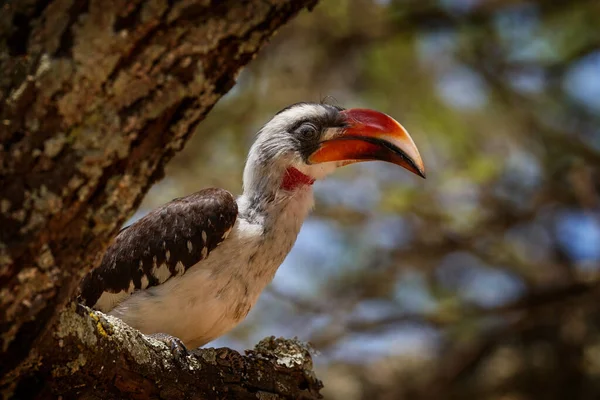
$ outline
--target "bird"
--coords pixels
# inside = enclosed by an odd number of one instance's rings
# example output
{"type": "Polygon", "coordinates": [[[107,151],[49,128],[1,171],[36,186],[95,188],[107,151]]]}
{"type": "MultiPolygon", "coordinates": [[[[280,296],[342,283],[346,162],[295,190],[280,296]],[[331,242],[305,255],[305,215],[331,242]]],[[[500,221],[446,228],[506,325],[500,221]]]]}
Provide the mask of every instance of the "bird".
{"type": "Polygon", "coordinates": [[[379,160],[395,164],[425,179],[424,165],[416,145],[404,127],[389,115],[371,109],[359,108],[346,109],[332,104],[303,102],[291,105],[278,112],[259,130],[249,151],[244,170],[242,194],[236,198],[226,189],[208,188],[164,204],[120,231],[107,249],[99,265],[84,277],[81,283],[78,300],[84,305],[117,318],[146,335],[154,335],[160,339],[171,338],[187,348],[198,348],[227,333],[245,318],[292,248],[303,223],[314,204],[313,183],[324,178],[340,167],[358,162],[379,160]]]}

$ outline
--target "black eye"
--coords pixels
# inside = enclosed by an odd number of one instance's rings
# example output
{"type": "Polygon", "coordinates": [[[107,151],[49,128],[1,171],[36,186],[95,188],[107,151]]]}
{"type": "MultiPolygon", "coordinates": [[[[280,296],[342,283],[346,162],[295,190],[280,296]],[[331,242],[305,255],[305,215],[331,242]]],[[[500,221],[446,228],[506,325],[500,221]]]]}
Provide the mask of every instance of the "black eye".
{"type": "Polygon", "coordinates": [[[296,131],[301,138],[306,139],[318,139],[320,132],[319,130],[314,124],[310,123],[304,123],[299,127],[298,127],[296,131]]]}

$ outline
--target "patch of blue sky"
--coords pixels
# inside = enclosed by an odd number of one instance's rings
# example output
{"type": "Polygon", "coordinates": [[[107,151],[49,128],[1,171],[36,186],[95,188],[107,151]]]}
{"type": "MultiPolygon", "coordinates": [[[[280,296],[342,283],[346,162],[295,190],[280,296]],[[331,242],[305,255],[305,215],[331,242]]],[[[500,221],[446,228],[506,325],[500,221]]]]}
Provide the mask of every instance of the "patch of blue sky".
{"type": "Polygon", "coordinates": [[[480,188],[471,180],[458,176],[454,177],[449,177],[446,181],[441,183],[439,192],[437,194],[437,198],[443,210],[452,210],[451,215],[457,218],[464,218],[464,216],[479,210],[480,206],[480,188]]]}
{"type": "Polygon", "coordinates": [[[397,355],[408,355],[413,354],[420,357],[426,358],[432,355],[437,349],[439,343],[440,335],[438,331],[424,325],[413,323],[402,323],[404,324],[388,326],[388,329],[371,334],[350,334],[336,344],[330,356],[334,359],[339,359],[348,362],[362,363],[375,361],[385,357],[397,355]]]}
{"type": "Polygon", "coordinates": [[[376,214],[366,222],[366,226],[362,227],[364,234],[362,238],[372,247],[382,248],[388,250],[397,249],[405,247],[409,244],[412,237],[412,232],[411,227],[404,218],[396,215],[384,214],[376,214]]]}
{"type": "Polygon", "coordinates": [[[516,69],[508,73],[507,76],[508,81],[512,88],[524,94],[537,94],[542,92],[546,87],[546,78],[543,68],[532,67],[525,69],[516,69]]]}
{"type": "MultiPolygon", "coordinates": [[[[352,174],[352,168],[356,169],[355,173],[365,179],[370,181],[374,181],[378,183],[377,187],[378,191],[381,185],[386,185],[390,183],[396,184],[400,183],[404,186],[422,185],[423,181],[408,171],[393,164],[385,162],[366,162],[347,167],[352,174]]],[[[423,159],[426,159],[422,152],[423,159]]]]}
{"type": "Polygon", "coordinates": [[[488,97],[487,88],[484,82],[478,74],[468,67],[456,65],[441,73],[437,80],[436,85],[437,90],[442,100],[451,107],[464,110],[478,110],[487,104],[488,97]]]}
{"type": "Polygon", "coordinates": [[[542,34],[537,6],[530,4],[521,4],[514,7],[510,7],[500,12],[496,13],[494,19],[496,31],[504,44],[504,50],[508,52],[508,61],[530,61],[546,59],[555,59],[558,55],[556,51],[552,46],[551,42],[545,38],[542,34]]]}
{"type": "Polygon", "coordinates": [[[148,214],[151,210],[147,209],[144,209],[140,208],[135,212],[133,216],[128,219],[123,225],[123,228],[128,226],[134,223],[148,214]]]}
{"type": "MultiPolygon", "coordinates": [[[[574,210],[560,212],[555,225],[557,238],[561,246],[571,259],[578,262],[595,261],[595,268],[598,268],[598,261],[600,261],[600,212],[589,212],[574,210]]],[[[591,264],[582,264],[582,266],[588,266],[591,264]]]]}
{"type": "Polygon", "coordinates": [[[354,321],[358,321],[371,322],[398,315],[399,313],[398,304],[382,298],[380,299],[369,299],[360,301],[350,313],[347,319],[354,321]]]}
{"type": "Polygon", "coordinates": [[[417,51],[421,60],[427,65],[434,68],[438,68],[447,64],[453,62],[455,53],[458,45],[458,36],[456,32],[450,29],[440,29],[435,31],[422,33],[417,39],[417,51]]]}
{"type": "Polygon", "coordinates": [[[352,256],[345,245],[343,231],[333,222],[310,217],[304,224],[295,244],[288,256],[277,272],[273,284],[281,291],[293,293],[300,296],[317,296],[322,288],[319,284],[327,281],[328,277],[337,275],[341,266],[352,260],[352,256]]]}
{"type": "Polygon", "coordinates": [[[483,2],[483,0],[439,0],[440,4],[449,11],[457,13],[464,13],[468,12],[476,6],[483,2]]]}
{"type": "Polygon", "coordinates": [[[537,5],[523,3],[511,7],[507,7],[494,14],[494,23],[497,32],[503,40],[510,42],[516,42],[529,41],[538,32],[540,28],[539,11],[537,5]]]}
{"type": "Polygon", "coordinates": [[[585,106],[595,111],[600,112],[600,52],[596,52],[585,57],[576,63],[570,68],[565,77],[564,86],[569,95],[585,106]]]}
{"type": "Polygon", "coordinates": [[[507,158],[504,164],[504,170],[500,184],[495,186],[495,195],[500,198],[511,203],[515,207],[530,207],[532,200],[532,195],[538,188],[544,178],[543,171],[538,160],[533,154],[515,149],[512,149],[507,158]]]}
{"type": "Polygon", "coordinates": [[[447,256],[436,271],[437,278],[443,286],[456,291],[463,300],[474,303],[483,307],[496,307],[517,299],[525,292],[523,282],[514,275],[504,270],[495,269],[486,265],[470,254],[462,252],[456,252],[447,256]]]}
{"type": "Polygon", "coordinates": [[[422,273],[411,269],[406,269],[402,274],[396,285],[395,298],[403,310],[409,313],[429,313],[435,311],[437,303],[427,287],[425,279],[422,273]]]}
{"type": "Polygon", "coordinates": [[[471,301],[483,307],[495,307],[518,299],[524,292],[524,283],[514,275],[510,274],[505,271],[491,268],[485,268],[474,272],[467,284],[462,294],[467,301],[471,301]]]}
{"type": "Polygon", "coordinates": [[[523,187],[536,187],[540,184],[543,177],[543,171],[537,158],[529,152],[512,149],[506,160],[506,164],[505,173],[506,177],[512,180],[518,180],[523,187]]]}
{"type": "Polygon", "coordinates": [[[315,192],[319,200],[329,205],[345,207],[358,211],[367,212],[375,208],[380,201],[381,195],[378,181],[364,176],[359,172],[356,178],[343,180],[333,177],[320,181],[315,184],[315,192]]]}

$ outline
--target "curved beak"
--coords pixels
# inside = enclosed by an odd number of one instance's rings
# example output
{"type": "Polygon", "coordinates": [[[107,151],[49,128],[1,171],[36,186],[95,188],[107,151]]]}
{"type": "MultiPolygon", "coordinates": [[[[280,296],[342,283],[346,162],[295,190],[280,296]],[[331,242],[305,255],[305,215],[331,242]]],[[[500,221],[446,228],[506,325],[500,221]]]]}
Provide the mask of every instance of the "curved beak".
{"type": "Polygon", "coordinates": [[[321,142],[316,151],[312,153],[308,159],[309,163],[338,162],[344,165],[356,162],[378,160],[394,163],[424,178],[425,174],[423,162],[416,146],[409,134],[402,125],[386,114],[367,109],[350,109],[342,111],[347,121],[347,125],[340,134],[330,139],[321,142]]]}

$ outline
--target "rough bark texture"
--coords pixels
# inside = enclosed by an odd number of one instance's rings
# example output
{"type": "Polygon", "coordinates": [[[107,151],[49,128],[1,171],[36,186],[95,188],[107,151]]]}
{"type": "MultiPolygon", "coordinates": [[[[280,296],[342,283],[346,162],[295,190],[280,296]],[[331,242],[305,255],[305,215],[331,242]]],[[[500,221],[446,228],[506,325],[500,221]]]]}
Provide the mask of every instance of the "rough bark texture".
{"type": "Polygon", "coordinates": [[[251,60],[268,37],[302,8],[313,6],[316,0],[255,0],[251,1],[163,0],[16,0],[2,3],[0,14],[0,269],[0,385],[6,385],[8,376],[23,375],[48,349],[49,335],[60,311],[72,296],[82,276],[97,263],[108,241],[137,206],[152,183],[162,176],[165,163],[180,149],[198,124],[219,98],[231,88],[241,67],[251,60]]]}
{"type": "Polygon", "coordinates": [[[60,393],[64,398],[107,399],[131,398],[136,399],[240,399],[317,398],[321,383],[313,376],[311,358],[307,348],[298,341],[269,338],[260,342],[253,351],[247,351],[245,356],[226,348],[197,350],[184,358],[173,356],[167,345],[141,334],[116,318],[92,311],[82,306],[73,306],[61,313],[55,330],[43,347],[50,349],[46,354],[47,362],[43,362],[37,372],[21,382],[15,390],[15,398],[50,397],[55,393],[60,393]]]}

